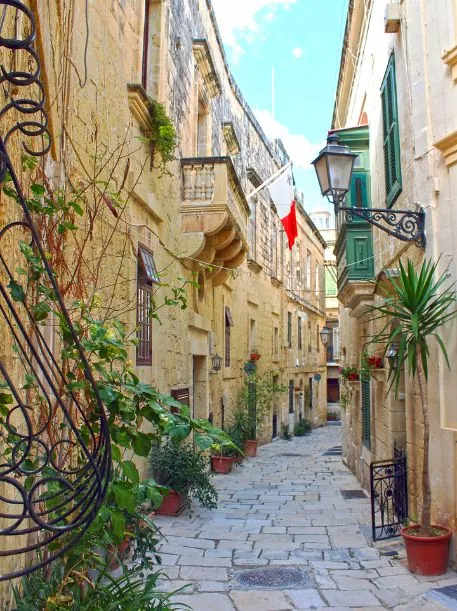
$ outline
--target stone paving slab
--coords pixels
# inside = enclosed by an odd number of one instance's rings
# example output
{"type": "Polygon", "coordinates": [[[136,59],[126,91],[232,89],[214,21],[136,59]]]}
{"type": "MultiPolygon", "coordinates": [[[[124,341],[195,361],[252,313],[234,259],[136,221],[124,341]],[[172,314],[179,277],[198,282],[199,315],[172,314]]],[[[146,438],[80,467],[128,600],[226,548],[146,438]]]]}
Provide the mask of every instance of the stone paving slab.
{"type": "Polygon", "coordinates": [[[159,549],[163,557],[163,571],[170,577],[160,581],[161,590],[170,591],[188,586],[186,590],[173,598],[173,602],[186,604],[195,611],[285,611],[299,609],[325,609],[329,611],[371,610],[442,611],[444,607],[423,596],[430,588],[457,583],[457,573],[451,571],[436,578],[415,577],[407,570],[402,542],[373,545],[365,536],[370,536],[370,504],[368,499],[342,500],[340,489],[361,489],[356,479],[344,466],[340,457],[322,456],[325,451],[340,444],[340,428],[328,427],[314,431],[310,436],[286,442],[282,440],[259,448],[258,457],[249,460],[228,475],[218,475],[213,479],[220,494],[218,510],[204,510],[193,504],[190,511],[177,518],[157,516],[156,522],[163,537],[159,549]],[[299,569],[306,577],[306,585],[285,587],[272,583],[271,589],[247,587],[237,582],[239,570],[275,568],[282,569],[299,569]],[[391,547],[400,552],[397,558],[380,555],[391,547]],[[284,454],[299,454],[293,458],[284,454]]]}

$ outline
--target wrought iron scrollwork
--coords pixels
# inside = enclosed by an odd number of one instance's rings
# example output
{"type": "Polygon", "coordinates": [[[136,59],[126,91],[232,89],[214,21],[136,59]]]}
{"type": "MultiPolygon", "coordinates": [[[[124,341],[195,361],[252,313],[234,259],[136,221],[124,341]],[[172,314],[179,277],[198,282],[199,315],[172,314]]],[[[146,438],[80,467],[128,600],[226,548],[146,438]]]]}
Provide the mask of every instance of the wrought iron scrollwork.
{"type": "Polygon", "coordinates": [[[40,79],[40,59],[34,47],[35,21],[32,12],[19,0],[0,0],[0,80],[6,101],[0,112],[0,181],[12,181],[17,197],[17,206],[3,206],[0,212],[0,289],[0,555],[3,566],[1,581],[24,575],[51,562],[76,544],[94,520],[106,495],[111,469],[110,442],[107,422],[94,377],[48,260],[42,238],[27,205],[13,158],[20,164],[20,147],[29,156],[43,156],[49,151],[51,144],[45,107],[45,91],[40,79]],[[38,324],[30,297],[21,291],[21,274],[28,264],[19,244],[29,246],[41,268],[41,277],[53,296],[54,323],[38,324]],[[58,356],[60,339],[55,327],[63,323],[73,349],[73,356],[62,363],[58,356]],[[75,384],[75,371],[84,381],[84,393],[75,384]],[[14,154],[9,154],[6,146],[14,141],[14,154]]]}
{"type": "Polygon", "coordinates": [[[392,236],[402,241],[415,243],[419,247],[425,247],[425,210],[416,211],[388,209],[345,207],[338,207],[337,212],[340,217],[340,222],[352,223],[357,219],[362,219],[377,227],[392,236]]]}
{"type": "Polygon", "coordinates": [[[393,538],[399,535],[408,515],[407,474],[406,456],[398,453],[394,459],[374,462],[370,466],[371,494],[372,526],[373,541],[393,538]]]}

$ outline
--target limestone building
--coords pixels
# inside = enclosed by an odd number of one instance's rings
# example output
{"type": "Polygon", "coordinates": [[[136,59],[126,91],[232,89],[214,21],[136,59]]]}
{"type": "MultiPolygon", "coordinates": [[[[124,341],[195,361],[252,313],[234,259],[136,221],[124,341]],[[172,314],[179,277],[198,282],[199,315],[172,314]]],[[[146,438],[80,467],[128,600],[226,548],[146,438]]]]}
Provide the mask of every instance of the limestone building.
{"type": "MultiPolygon", "coordinates": [[[[425,250],[398,240],[364,222],[339,224],[335,253],[338,267],[338,295],[340,303],[341,356],[342,364],[360,366],[361,354],[374,329],[360,317],[364,306],[380,298],[374,292],[373,280],[382,280],[384,270],[395,268],[399,260],[411,259],[418,264],[425,258],[436,260],[441,256],[439,270],[448,269],[451,283],[456,277],[455,215],[457,186],[456,162],[457,122],[456,56],[457,34],[457,4],[452,0],[435,2],[406,0],[398,2],[350,0],[332,128],[340,135],[340,141],[359,154],[347,202],[353,206],[415,210],[418,205],[425,209],[427,244],[425,250]]],[[[386,370],[379,370],[371,381],[350,383],[348,404],[344,416],[343,458],[368,490],[370,462],[390,458],[400,451],[407,454],[409,516],[419,516],[421,506],[422,418],[415,385],[406,374],[397,399],[388,389],[386,370]]],[[[456,324],[446,326],[445,334],[452,370],[448,371],[436,345],[431,344],[432,356],[429,384],[431,424],[431,473],[434,522],[456,528],[457,500],[455,478],[457,421],[453,400],[456,390],[456,324]]]]}
{"type": "Polygon", "coordinates": [[[340,395],[339,353],[339,305],[337,295],[337,283],[336,260],[334,252],[336,241],[336,232],[334,215],[325,210],[314,212],[310,215],[319,230],[327,245],[324,255],[325,261],[325,295],[326,325],[330,332],[326,348],[327,358],[327,410],[329,419],[339,419],[340,415],[339,399],[340,395]]]}
{"type": "Polygon", "coordinates": [[[37,48],[42,61],[44,86],[47,94],[52,146],[46,174],[59,185],[86,185],[89,176],[96,176],[95,196],[99,202],[100,222],[97,231],[88,230],[87,247],[91,255],[83,290],[98,295],[108,316],[120,318],[139,341],[132,361],[141,379],[189,403],[195,417],[211,418],[216,425],[227,426],[245,376],[245,364],[258,352],[257,371],[272,371],[288,392],[277,396],[275,411],[268,415],[264,436],[265,442],[280,431],[280,426],[306,416],[317,426],[325,422],[326,402],[325,354],[318,335],[326,320],[321,290],[324,285],[324,241],[301,204],[297,202],[299,234],[292,252],[288,250],[279,215],[266,188],[250,200],[247,195],[289,161],[281,143],[268,141],[230,73],[210,1],[200,0],[142,0],[87,3],[75,0],[70,7],[30,1],[37,23],[37,48]],[[160,102],[177,133],[176,159],[161,168],[154,135],[160,102]],[[149,316],[152,304],[168,304],[157,313],[160,323],[149,316]],[[216,353],[222,357],[222,369],[215,373],[212,363],[216,353]]]}

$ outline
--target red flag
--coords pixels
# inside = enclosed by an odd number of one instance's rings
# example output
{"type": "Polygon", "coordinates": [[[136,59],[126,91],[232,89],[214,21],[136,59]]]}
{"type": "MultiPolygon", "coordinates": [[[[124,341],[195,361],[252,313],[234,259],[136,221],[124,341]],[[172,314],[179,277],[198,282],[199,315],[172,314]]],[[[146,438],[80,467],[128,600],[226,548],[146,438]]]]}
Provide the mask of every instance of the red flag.
{"type": "Polygon", "coordinates": [[[296,212],[295,201],[293,201],[290,210],[289,214],[285,217],[281,219],[283,226],[288,238],[289,245],[289,249],[292,250],[295,240],[298,236],[298,230],[296,216],[296,212]]]}

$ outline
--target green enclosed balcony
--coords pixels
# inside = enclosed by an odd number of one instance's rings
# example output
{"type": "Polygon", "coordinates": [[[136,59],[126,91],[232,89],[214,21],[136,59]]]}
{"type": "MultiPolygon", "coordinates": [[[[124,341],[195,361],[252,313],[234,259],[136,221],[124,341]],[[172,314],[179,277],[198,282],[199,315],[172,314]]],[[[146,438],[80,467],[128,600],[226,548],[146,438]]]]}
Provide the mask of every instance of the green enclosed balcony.
{"type": "MultiPolygon", "coordinates": [[[[338,298],[343,305],[351,310],[351,315],[358,318],[363,310],[363,306],[373,299],[374,289],[374,268],[372,226],[362,219],[355,217],[350,223],[343,222],[337,217],[337,239],[335,247],[335,252],[337,263],[338,298]]],[[[368,126],[361,126],[337,131],[341,144],[349,146],[352,152],[358,154],[352,176],[350,190],[346,197],[345,205],[349,207],[367,208],[371,206],[369,158],[369,131],[368,126]]]]}

